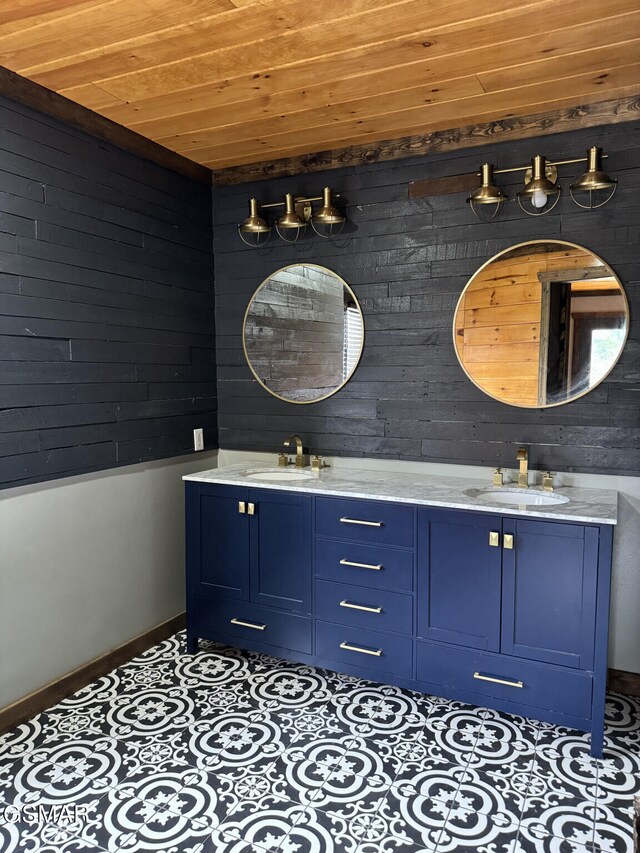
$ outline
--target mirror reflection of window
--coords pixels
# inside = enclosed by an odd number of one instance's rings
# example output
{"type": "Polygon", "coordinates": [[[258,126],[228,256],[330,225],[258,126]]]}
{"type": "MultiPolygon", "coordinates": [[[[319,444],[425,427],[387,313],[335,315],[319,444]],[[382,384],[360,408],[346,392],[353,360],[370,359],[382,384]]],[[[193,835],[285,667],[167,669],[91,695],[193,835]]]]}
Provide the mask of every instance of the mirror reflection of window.
{"type": "Polygon", "coordinates": [[[354,370],[359,360],[363,336],[363,325],[361,312],[355,304],[345,304],[344,318],[343,379],[346,380],[354,370]]]}
{"type": "Polygon", "coordinates": [[[469,378],[486,393],[508,404],[524,407],[542,407],[567,402],[585,393],[604,378],[618,360],[625,342],[628,326],[628,310],[626,298],[617,277],[601,259],[586,249],[559,241],[533,241],[499,254],[479,270],[468,283],[459,301],[454,322],[454,338],[457,355],[469,378]]]}
{"type": "Polygon", "coordinates": [[[624,329],[618,327],[614,329],[593,329],[591,340],[591,356],[589,374],[590,385],[594,385],[601,381],[608,371],[612,359],[616,358],[624,343],[624,329]]]}

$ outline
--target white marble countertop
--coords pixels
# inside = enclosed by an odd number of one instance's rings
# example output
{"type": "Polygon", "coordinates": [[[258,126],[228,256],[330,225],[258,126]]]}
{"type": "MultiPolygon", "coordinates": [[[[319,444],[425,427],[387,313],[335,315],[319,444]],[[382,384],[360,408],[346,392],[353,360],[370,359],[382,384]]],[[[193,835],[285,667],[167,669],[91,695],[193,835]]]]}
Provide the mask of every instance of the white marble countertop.
{"type": "MultiPolygon", "coordinates": [[[[330,467],[323,470],[319,477],[313,476],[297,481],[255,480],[246,475],[251,472],[283,471],[270,465],[244,464],[224,467],[187,475],[182,479],[188,481],[333,496],[387,501],[521,516],[602,524],[617,524],[617,492],[613,490],[597,489],[567,486],[556,489],[552,494],[567,497],[567,502],[549,505],[514,505],[493,502],[477,495],[479,491],[492,491],[491,483],[455,477],[341,468],[335,471],[330,467]]],[[[525,494],[547,494],[535,487],[530,487],[525,494]]],[[[504,488],[494,490],[505,492],[515,488],[514,484],[506,484],[504,488]]]]}

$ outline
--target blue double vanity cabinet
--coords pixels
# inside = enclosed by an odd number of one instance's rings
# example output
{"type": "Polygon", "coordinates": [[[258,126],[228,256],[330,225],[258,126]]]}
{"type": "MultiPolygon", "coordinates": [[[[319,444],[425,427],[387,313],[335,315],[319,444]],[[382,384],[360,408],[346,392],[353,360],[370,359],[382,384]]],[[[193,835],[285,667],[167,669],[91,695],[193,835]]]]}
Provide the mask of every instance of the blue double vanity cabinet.
{"type": "Polygon", "coordinates": [[[251,473],[236,467],[186,476],[187,558],[187,650],[196,652],[199,637],[425,692],[592,732],[592,753],[597,756],[602,750],[615,492],[563,489],[570,502],[553,506],[504,508],[469,496],[462,479],[336,472],[290,485],[251,480],[251,473]]]}

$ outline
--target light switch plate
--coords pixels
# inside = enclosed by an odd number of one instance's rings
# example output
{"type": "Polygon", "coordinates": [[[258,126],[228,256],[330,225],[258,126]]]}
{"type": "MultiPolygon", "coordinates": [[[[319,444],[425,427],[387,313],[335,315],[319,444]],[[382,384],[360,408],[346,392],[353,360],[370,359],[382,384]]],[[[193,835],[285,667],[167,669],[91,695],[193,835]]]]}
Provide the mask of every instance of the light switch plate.
{"type": "Polygon", "coordinates": [[[193,429],[194,449],[196,451],[200,451],[204,450],[204,437],[202,428],[193,429]]]}

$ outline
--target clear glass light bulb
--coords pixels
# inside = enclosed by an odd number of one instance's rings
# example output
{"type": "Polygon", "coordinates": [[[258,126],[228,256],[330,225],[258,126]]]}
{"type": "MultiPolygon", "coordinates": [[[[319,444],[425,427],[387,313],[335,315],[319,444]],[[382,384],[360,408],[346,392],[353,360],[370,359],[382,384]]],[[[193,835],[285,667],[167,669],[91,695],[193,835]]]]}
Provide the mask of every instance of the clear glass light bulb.
{"type": "Polygon", "coordinates": [[[531,198],[531,202],[533,206],[538,209],[544,207],[547,202],[547,194],[543,190],[537,189],[533,194],[531,198]]]}

